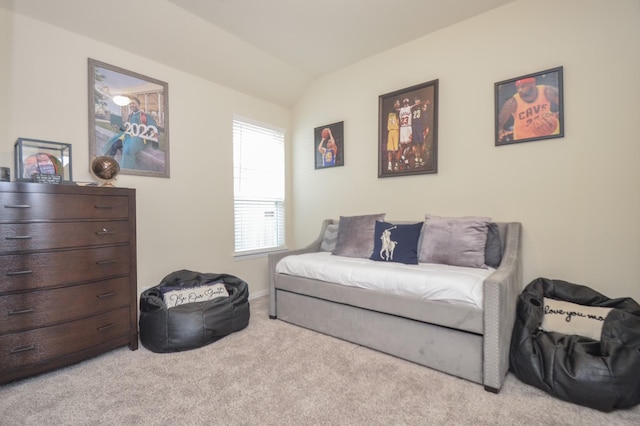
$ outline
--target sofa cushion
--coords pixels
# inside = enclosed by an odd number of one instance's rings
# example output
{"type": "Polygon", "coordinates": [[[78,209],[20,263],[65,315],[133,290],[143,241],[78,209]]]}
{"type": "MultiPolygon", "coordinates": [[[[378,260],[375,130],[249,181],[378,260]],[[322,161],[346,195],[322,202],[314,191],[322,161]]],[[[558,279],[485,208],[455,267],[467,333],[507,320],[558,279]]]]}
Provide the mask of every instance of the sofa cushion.
{"type": "Polygon", "coordinates": [[[331,252],[335,249],[337,241],[338,229],[338,224],[329,224],[325,230],[324,236],[320,246],[320,251],[326,251],[331,252]]]}
{"type": "Polygon", "coordinates": [[[385,214],[375,214],[345,217],[340,216],[336,246],[331,254],[349,257],[368,258],[372,255],[374,243],[374,236],[375,224],[377,220],[384,220],[385,214]]]}
{"type": "Polygon", "coordinates": [[[286,275],[299,279],[334,283],[343,287],[353,287],[372,290],[387,294],[394,294],[409,298],[428,300],[437,300],[443,303],[457,305],[462,304],[472,306],[476,309],[483,310],[483,282],[492,274],[493,270],[478,268],[467,268],[441,264],[428,263],[410,264],[376,261],[369,259],[336,256],[326,252],[313,252],[296,255],[286,256],[275,265],[276,275],[286,275]]]}
{"type": "Polygon", "coordinates": [[[423,224],[422,222],[411,224],[394,224],[376,220],[374,238],[374,246],[373,253],[370,259],[377,261],[397,262],[407,264],[418,264],[418,257],[417,252],[418,246],[418,242],[423,224]]]}
{"type": "Polygon", "coordinates": [[[471,217],[451,218],[426,215],[424,224],[422,241],[419,250],[419,262],[426,263],[436,263],[475,268],[485,268],[485,248],[487,237],[487,231],[490,218],[484,217],[471,217]]]}

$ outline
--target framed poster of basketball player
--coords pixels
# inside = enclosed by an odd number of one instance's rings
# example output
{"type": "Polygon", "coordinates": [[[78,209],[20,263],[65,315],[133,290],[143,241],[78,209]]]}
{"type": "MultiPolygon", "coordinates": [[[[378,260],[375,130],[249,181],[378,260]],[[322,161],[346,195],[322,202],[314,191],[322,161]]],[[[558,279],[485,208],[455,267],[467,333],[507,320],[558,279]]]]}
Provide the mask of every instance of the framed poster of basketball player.
{"type": "Polygon", "coordinates": [[[338,122],[314,128],[314,142],[315,164],[315,169],[321,169],[342,166],[344,165],[344,122],[338,122]]]}
{"type": "Polygon", "coordinates": [[[495,83],[495,146],[546,139],[564,137],[563,90],[563,67],[555,68],[526,75],[495,83]]]}
{"type": "Polygon", "coordinates": [[[431,81],[379,96],[378,178],[408,175],[437,173],[437,145],[438,99],[438,80],[431,81]]]}
{"type": "Polygon", "coordinates": [[[120,164],[120,174],[138,175],[170,178],[169,145],[168,83],[164,82],[130,71],[89,58],[88,63],[88,94],[90,161],[99,156],[108,156],[114,158],[120,164]]]}

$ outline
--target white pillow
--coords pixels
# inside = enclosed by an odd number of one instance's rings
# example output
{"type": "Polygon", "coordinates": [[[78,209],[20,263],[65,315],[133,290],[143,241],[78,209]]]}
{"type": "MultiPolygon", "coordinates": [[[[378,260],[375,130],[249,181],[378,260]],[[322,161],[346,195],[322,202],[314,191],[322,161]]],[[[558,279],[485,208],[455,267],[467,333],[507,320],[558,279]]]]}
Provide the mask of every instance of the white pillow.
{"type": "Polygon", "coordinates": [[[164,301],[168,308],[170,308],[184,304],[197,302],[208,301],[221,297],[229,297],[229,295],[224,284],[218,283],[219,284],[195,287],[178,290],[173,290],[165,293],[163,297],[164,301]]]}
{"type": "Polygon", "coordinates": [[[586,306],[564,301],[557,300],[549,298],[544,298],[543,320],[540,328],[544,331],[549,332],[556,332],[568,335],[578,335],[588,337],[595,340],[601,340],[602,328],[605,320],[612,308],[586,306]]]}

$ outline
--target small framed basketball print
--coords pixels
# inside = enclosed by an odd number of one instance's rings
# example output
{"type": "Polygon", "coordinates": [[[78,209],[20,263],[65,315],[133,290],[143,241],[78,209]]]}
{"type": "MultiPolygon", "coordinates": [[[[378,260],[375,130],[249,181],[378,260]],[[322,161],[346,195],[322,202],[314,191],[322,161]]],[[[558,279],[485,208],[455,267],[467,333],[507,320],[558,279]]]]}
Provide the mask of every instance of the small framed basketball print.
{"type": "Polygon", "coordinates": [[[315,163],[315,169],[319,169],[342,166],[344,165],[344,122],[338,122],[314,128],[314,141],[315,163]]]}
{"type": "Polygon", "coordinates": [[[438,109],[438,79],[379,96],[378,178],[408,175],[437,173],[437,153],[438,139],[437,135],[438,109]]]}
{"type": "Polygon", "coordinates": [[[563,67],[559,67],[526,75],[495,83],[495,146],[546,139],[564,137],[563,88],[563,67]]]}

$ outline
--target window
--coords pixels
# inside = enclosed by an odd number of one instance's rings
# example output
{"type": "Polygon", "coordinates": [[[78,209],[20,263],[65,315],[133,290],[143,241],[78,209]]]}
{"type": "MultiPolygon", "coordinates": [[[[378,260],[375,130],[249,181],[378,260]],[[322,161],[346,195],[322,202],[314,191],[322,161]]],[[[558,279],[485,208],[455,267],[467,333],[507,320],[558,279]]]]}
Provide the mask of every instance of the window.
{"type": "Polygon", "coordinates": [[[284,130],[271,128],[236,117],[233,122],[234,193],[235,256],[244,255],[276,250],[284,248],[285,233],[284,228],[284,201],[285,187],[284,148],[284,130]]]}

